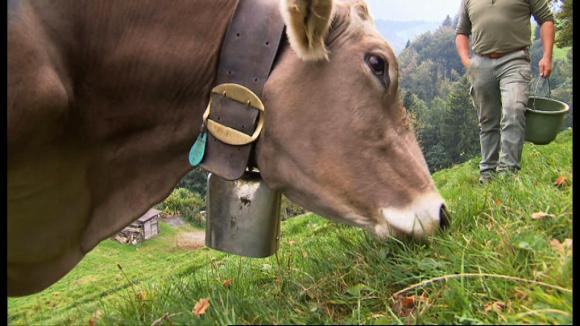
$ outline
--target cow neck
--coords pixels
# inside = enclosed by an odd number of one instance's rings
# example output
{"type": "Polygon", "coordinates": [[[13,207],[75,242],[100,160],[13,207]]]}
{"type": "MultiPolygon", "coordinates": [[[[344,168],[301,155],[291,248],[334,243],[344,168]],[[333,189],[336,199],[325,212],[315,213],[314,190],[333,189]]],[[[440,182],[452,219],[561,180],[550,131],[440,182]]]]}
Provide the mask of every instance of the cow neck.
{"type": "MultiPolygon", "coordinates": [[[[278,9],[279,2],[270,0],[240,0],[228,28],[223,41],[214,86],[231,83],[243,86],[250,90],[258,97],[262,96],[263,88],[273,67],[283,33],[284,23],[278,9]]],[[[243,145],[230,145],[217,139],[212,133],[208,131],[205,153],[201,166],[208,171],[227,180],[236,180],[242,176],[250,163],[250,157],[256,142],[243,145]]],[[[247,103],[242,103],[218,94],[212,94],[212,105],[208,118],[223,125],[251,135],[256,127],[259,111],[249,107],[247,103]]]]}

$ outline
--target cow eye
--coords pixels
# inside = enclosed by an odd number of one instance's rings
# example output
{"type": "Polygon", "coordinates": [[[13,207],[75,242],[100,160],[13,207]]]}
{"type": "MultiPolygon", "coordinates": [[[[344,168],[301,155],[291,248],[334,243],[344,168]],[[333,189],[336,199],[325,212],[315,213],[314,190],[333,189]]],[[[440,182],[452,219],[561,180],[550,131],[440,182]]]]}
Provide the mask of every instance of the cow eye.
{"type": "Polygon", "coordinates": [[[387,72],[388,68],[388,63],[381,56],[373,54],[368,54],[365,59],[366,63],[369,67],[373,73],[380,81],[387,88],[389,84],[389,77],[387,72]]]}
{"type": "Polygon", "coordinates": [[[380,76],[382,76],[385,72],[385,67],[386,65],[384,59],[376,55],[368,55],[366,61],[369,66],[375,75],[380,76]]]}

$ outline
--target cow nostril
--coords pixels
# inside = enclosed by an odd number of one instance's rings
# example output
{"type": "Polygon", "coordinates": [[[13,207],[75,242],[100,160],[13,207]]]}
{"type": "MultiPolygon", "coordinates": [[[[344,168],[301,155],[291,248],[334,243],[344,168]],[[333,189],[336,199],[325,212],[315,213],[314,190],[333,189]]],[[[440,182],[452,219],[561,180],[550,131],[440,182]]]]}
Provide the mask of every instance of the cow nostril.
{"type": "Polygon", "coordinates": [[[450,217],[449,213],[446,208],[445,205],[441,205],[440,212],[440,225],[441,229],[446,229],[449,227],[450,223],[450,217]]]}

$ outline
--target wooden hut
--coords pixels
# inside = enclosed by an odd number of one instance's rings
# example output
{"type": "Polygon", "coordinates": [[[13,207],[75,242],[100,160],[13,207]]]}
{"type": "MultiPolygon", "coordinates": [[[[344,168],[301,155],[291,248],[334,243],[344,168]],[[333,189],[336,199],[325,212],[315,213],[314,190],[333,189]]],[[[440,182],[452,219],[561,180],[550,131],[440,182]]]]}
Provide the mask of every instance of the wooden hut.
{"type": "Polygon", "coordinates": [[[143,215],[122,230],[113,238],[120,243],[131,244],[135,245],[153,237],[160,233],[159,222],[161,212],[155,209],[151,208],[143,215]]]}

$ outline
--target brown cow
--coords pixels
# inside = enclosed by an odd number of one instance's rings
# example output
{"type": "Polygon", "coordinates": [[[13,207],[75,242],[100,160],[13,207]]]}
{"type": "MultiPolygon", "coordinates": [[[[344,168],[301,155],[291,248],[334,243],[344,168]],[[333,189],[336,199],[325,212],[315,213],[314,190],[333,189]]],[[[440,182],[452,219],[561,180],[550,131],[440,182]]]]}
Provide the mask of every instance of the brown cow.
{"type": "MultiPolygon", "coordinates": [[[[237,0],[126,0],[118,1],[96,0],[9,0],[8,9],[8,291],[11,296],[25,295],[45,289],[71,270],[86,253],[167,196],[189,170],[188,151],[197,136],[217,68],[221,41],[236,7],[237,0]]],[[[305,0],[282,0],[281,11],[286,23],[289,42],[283,44],[275,67],[264,88],[263,101],[268,109],[266,128],[256,147],[257,163],[266,182],[306,208],[340,222],[362,227],[382,238],[403,233],[420,239],[446,224],[443,202],[435,187],[399,100],[397,58],[375,29],[365,3],[357,1],[305,0]]]]}

